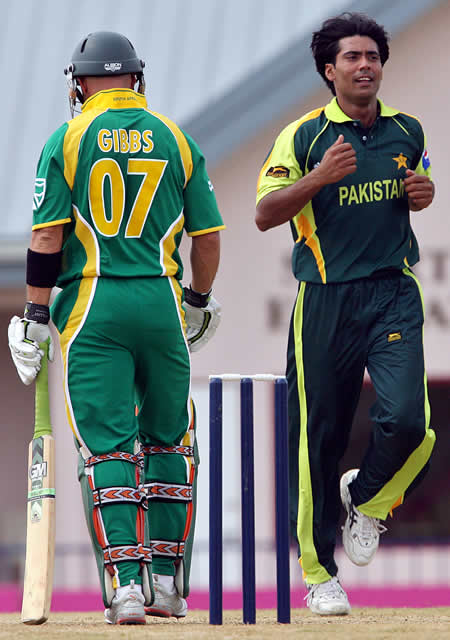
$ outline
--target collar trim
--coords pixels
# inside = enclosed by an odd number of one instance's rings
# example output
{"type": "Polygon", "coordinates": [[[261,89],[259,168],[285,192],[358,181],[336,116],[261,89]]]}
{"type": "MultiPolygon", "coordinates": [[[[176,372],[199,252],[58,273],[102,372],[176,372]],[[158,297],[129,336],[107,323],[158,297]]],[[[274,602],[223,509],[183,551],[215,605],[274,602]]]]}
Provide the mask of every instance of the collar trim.
{"type": "Polygon", "coordinates": [[[138,108],[147,108],[147,102],[144,95],[130,89],[110,89],[97,92],[85,101],[81,108],[83,113],[84,112],[90,109],[115,109],[138,108]]]}
{"type": "MultiPolygon", "coordinates": [[[[337,101],[336,96],[325,106],[325,116],[330,120],[337,123],[350,122],[355,121],[343,112],[337,101]]],[[[380,109],[380,117],[392,117],[398,114],[400,112],[395,109],[385,105],[379,98],[378,102],[380,109]]]]}

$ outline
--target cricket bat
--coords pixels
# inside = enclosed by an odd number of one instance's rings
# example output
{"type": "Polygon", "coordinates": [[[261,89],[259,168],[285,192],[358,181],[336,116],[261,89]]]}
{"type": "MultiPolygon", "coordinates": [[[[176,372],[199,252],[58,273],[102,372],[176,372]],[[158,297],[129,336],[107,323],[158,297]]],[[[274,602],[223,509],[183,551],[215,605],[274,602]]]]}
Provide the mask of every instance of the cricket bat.
{"type": "Polygon", "coordinates": [[[23,596],[21,619],[23,623],[31,625],[42,624],[48,619],[52,594],[55,547],[55,446],[50,417],[48,387],[48,343],[44,343],[39,346],[44,350],[40,371],[36,377],[35,400],[35,422],[33,438],[29,445],[26,553],[23,596]]]}

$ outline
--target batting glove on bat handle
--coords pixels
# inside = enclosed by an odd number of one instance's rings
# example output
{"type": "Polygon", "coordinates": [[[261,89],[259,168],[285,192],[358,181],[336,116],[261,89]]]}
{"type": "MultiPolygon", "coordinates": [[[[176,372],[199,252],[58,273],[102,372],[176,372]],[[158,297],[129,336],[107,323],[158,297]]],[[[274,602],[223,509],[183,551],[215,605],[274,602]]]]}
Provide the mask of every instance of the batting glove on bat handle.
{"type": "Polygon", "coordinates": [[[11,320],[8,329],[8,341],[12,359],[16,367],[19,377],[25,385],[31,384],[35,379],[41,367],[41,361],[44,353],[39,344],[48,341],[48,359],[52,362],[54,355],[54,350],[48,323],[50,316],[48,307],[44,305],[38,305],[28,302],[22,319],[15,315],[11,320]]]}
{"type": "Polygon", "coordinates": [[[184,305],[187,337],[190,351],[195,352],[201,349],[214,335],[220,323],[221,317],[221,306],[217,300],[211,295],[211,290],[207,293],[200,293],[195,291],[190,287],[184,289],[184,305]]]}

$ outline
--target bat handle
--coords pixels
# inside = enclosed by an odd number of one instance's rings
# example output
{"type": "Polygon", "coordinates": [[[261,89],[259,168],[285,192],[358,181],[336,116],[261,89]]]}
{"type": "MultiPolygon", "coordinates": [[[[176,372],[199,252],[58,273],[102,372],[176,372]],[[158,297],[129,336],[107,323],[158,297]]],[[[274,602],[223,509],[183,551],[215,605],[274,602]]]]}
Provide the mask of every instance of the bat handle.
{"type": "Polygon", "coordinates": [[[35,398],[35,425],[34,438],[46,435],[52,435],[50,412],[48,386],[48,361],[49,339],[39,345],[44,352],[41,362],[41,367],[36,379],[35,398]]]}

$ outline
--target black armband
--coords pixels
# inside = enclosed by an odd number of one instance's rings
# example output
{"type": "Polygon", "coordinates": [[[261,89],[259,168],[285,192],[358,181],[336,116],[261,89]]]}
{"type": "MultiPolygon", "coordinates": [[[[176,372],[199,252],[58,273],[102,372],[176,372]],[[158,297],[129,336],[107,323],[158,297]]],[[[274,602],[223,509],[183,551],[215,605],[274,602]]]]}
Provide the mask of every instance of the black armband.
{"type": "Polygon", "coordinates": [[[27,302],[25,308],[24,315],[24,319],[43,324],[48,324],[50,317],[49,306],[45,305],[36,304],[31,302],[27,302]]]}
{"type": "Polygon", "coordinates": [[[38,252],[28,249],[27,257],[26,280],[26,284],[34,287],[47,288],[51,288],[55,286],[59,274],[61,270],[62,258],[62,251],[47,254],[38,252]]]}
{"type": "Polygon", "coordinates": [[[194,307],[202,308],[207,306],[209,299],[211,295],[212,289],[206,293],[200,293],[193,290],[190,285],[189,288],[185,287],[184,290],[184,300],[189,304],[194,307]]]}

